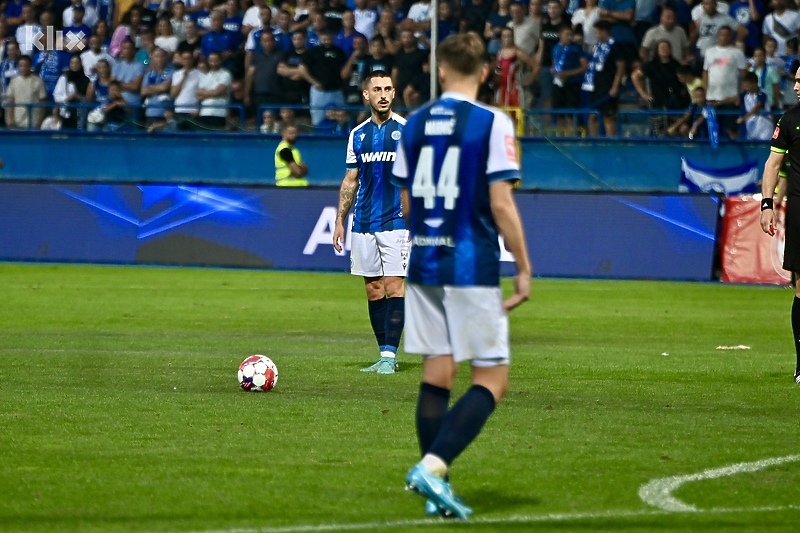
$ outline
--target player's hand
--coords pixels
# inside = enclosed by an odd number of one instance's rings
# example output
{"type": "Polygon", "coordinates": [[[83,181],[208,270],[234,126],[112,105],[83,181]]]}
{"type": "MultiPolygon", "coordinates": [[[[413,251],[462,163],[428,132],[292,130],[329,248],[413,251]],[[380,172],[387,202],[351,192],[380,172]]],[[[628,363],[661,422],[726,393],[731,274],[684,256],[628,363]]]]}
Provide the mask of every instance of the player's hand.
{"type": "Polygon", "coordinates": [[[775,233],[775,212],[771,209],[767,209],[762,211],[761,212],[760,223],[763,231],[773,237],[775,233]]]}
{"type": "Polygon", "coordinates": [[[344,241],[344,229],[343,224],[337,222],[335,228],[333,235],[333,244],[334,248],[337,253],[341,253],[343,249],[342,245],[344,241]]]}
{"type": "Polygon", "coordinates": [[[531,278],[529,273],[522,274],[517,274],[514,279],[514,294],[504,301],[503,307],[506,312],[509,312],[517,307],[529,299],[531,278]]]}

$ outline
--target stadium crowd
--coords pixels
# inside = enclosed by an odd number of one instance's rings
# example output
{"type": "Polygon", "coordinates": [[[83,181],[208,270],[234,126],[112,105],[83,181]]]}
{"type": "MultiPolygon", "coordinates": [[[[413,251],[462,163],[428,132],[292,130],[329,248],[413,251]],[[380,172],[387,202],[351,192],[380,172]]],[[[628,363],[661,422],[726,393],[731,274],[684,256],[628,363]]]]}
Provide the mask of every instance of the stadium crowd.
{"type": "MultiPolygon", "coordinates": [[[[138,128],[149,130],[254,130],[276,134],[284,124],[296,124],[302,131],[346,135],[362,116],[361,82],[367,72],[380,69],[391,73],[397,88],[396,108],[410,110],[429,98],[429,50],[431,46],[431,2],[423,0],[287,0],[272,5],[260,0],[1,0],[0,5],[0,88],[3,94],[1,127],[107,131],[138,128]]],[[[527,3],[508,0],[445,0],[438,4],[438,40],[458,32],[475,32],[484,38],[494,69],[481,95],[484,101],[528,114],[527,124],[556,135],[618,135],[619,107],[647,110],[649,135],[716,139],[720,137],[757,139],[770,138],[776,114],[797,101],[793,88],[798,59],[799,15],[794,0],[737,0],[731,3],[713,0],[531,0],[527,3]]]]}

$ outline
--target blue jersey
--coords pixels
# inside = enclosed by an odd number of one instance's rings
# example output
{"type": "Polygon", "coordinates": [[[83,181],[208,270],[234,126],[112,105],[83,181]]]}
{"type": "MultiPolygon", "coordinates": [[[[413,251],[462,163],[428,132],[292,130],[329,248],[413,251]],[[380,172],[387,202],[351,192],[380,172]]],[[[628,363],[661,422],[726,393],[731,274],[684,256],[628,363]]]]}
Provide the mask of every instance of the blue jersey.
{"type": "Polygon", "coordinates": [[[439,100],[425,105],[408,118],[393,170],[393,184],[409,190],[411,200],[409,225],[412,241],[407,280],[412,283],[435,286],[497,286],[499,282],[500,260],[499,236],[490,205],[489,188],[492,183],[502,180],[518,181],[519,171],[513,122],[505,113],[470,100],[456,93],[445,92],[439,100]]]}
{"type": "Polygon", "coordinates": [[[359,233],[371,233],[401,229],[407,229],[402,217],[399,190],[390,182],[392,166],[396,158],[396,151],[406,120],[393,113],[389,120],[379,126],[370,119],[355,127],[350,134],[347,151],[346,164],[348,170],[357,169],[359,184],[353,206],[353,224],[352,231],[359,233]]]}

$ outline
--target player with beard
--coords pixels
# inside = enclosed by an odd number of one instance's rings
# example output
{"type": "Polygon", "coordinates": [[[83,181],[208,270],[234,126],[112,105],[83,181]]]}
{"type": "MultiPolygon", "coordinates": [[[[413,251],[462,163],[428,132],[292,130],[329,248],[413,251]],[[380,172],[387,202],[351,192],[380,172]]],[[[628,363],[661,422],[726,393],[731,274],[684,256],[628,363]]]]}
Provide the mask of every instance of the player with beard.
{"type": "Polygon", "coordinates": [[[367,295],[370,321],[380,350],[380,357],[376,363],[361,371],[392,375],[397,369],[396,355],[405,320],[404,304],[405,282],[409,248],[408,233],[402,217],[399,190],[390,183],[392,165],[396,157],[396,150],[405,123],[404,119],[392,111],[395,89],[391,76],[385,71],[375,70],[364,80],[362,94],[371,107],[371,117],[351,131],[347,148],[346,165],[347,169],[340,190],[333,244],[337,253],[342,253],[345,236],[345,221],[352,208],[353,216],[350,241],[351,255],[351,274],[363,277],[367,295]]]}

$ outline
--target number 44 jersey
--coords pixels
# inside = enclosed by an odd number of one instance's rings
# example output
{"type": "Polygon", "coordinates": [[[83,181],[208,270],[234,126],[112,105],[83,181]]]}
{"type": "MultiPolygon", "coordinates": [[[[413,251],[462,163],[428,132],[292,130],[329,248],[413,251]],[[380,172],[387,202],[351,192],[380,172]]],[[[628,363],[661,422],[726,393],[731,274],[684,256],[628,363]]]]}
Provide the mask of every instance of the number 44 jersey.
{"type": "Polygon", "coordinates": [[[458,94],[446,91],[441,98],[422,107],[408,118],[399,145],[393,171],[393,184],[409,190],[411,198],[409,228],[412,240],[412,248],[407,277],[408,282],[424,285],[495,286],[499,284],[499,250],[498,232],[490,207],[489,188],[492,183],[503,180],[514,181],[519,180],[519,167],[513,123],[508,115],[458,94]]]}

